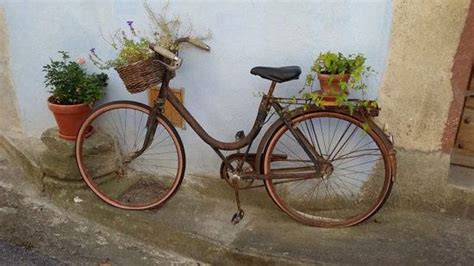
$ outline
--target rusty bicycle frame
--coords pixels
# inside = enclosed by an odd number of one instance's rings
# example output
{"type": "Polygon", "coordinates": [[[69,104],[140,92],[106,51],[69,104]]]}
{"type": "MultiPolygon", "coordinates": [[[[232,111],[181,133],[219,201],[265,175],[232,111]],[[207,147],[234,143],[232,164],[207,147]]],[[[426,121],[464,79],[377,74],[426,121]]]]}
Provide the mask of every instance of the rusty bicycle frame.
{"type": "MultiPolygon", "coordinates": [[[[322,178],[325,173],[326,166],[325,160],[312,146],[301,131],[297,127],[293,127],[290,123],[291,116],[284,109],[273,96],[277,81],[272,81],[267,94],[264,94],[261,100],[256,118],[250,132],[245,136],[241,130],[236,135],[236,141],[232,142],[223,142],[216,139],[209,135],[192,115],[176,97],[170,91],[169,84],[171,71],[165,68],[163,80],[160,90],[151,111],[147,121],[147,131],[142,148],[133,154],[131,160],[141,155],[152,144],[158,123],[157,117],[162,115],[165,101],[168,100],[171,104],[202,140],[208,144],[216,153],[221,159],[227,168],[233,172],[241,170],[248,156],[253,142],[259,133],[263,126],[271,108],[273,108],[279,116],[281,120],[293,135],[298,143],[303,149],[313,163],[313,167],[308,167],[304,169],[313,171],[289,175],[284,173],[280,174],[272,173],[271,176],[262,174],[256,170],[251,173],[239,175],[238,179],[246,180],[261,179],[259,180],[272,179],[284,179],[290,178],[294,181],[315,178],[322,178]],[[244,147],[247,147],[242,160],[240,160],[236,168],[233,167],[230,161],[220,150],[237,150],[244,147]]],[[[237,225],[244,216],[244,212],[240,202],[238,181],[235,177],[231,179],[234,190],[237,207],[237,211],[232,218],[232,223],[237,225]]],[[[255,160],[260,159],[256,155],[255,160]]]]}
{"type": "MultiPolygon", "coordinates": [[[[314,106],[307,107],[288,110],[288,106],[281,106],[285,103],[285,99],[272,96],[278,82],[273,79],[267,93],[262,96],[254,123],[247,136],[241,131],[237,132],[235,141],[231,142],[220,141],[209,135],[199,123],[171,91],[169,85],[170,80],[174,77],[173,72],[181,66],[181,59],[175,54],[163,48],[150,46],[156,53],[156,59],[165,66],[161,87],[148,116],[146,124],[146,134],[141,148],[124,161],[129,162],[143,154],[152,143],[158,124],[158,116],[163,118],[163,110],[166,100],[170,103],[202,140],[210,146],[222,160],[221,171],[221,178],[225,178],[227,182],[231,181],[234,190],[237,206],[237,211],[232,218],[232,223],[236,224],[243,218],[244,212],[241,206],[239,196],[239,180],[246,180],[250,182],[254,180],[262,180],[267,181],[276,179],[276,183],[281,183],[311,179],[315,178],[324,179],[333,172],[333,166],[329,160],[324,158],[310,142],[299,128],[290,122],[295,118],[308,112],[318,111],[322,109],[314,106]],[[280,168],[278,172],[274,172],[265,175],[260,168],[261,156],[265,151],[269,135],[265,134],[258,147],[256,153],[249,153],[254,141],[266,122],[272,107],[279,119],[266,131],[272,133],[278,126],[285,126],[308,157],[307,162],[313,162],[309,166],[290,168],[280,168]],[[226,157],[221,151],[239,150],[246,147],[244,153],[237,152],[226,157]],[[254,166],[252,172],[242,172],[245,161],[254,166]],[[238,155],[237,166],[233,166],[231,161],[238,155]],[[223,165],[227,169],[223,175],[223,165]],[[291,171],[296,169],[297,173],[291,171]],[[227,174],[229,170],[231,175],[227,174]]],[[[388,173],[394,183],[396,168],[396,159],[392,141],[373,121],[372,117],[378,115],[378,107],[373,114],[370,110],[353,112],[339,106],[330,106],[328,111],[350,116],[359,121],[365,121],[370,129],[374,131],[388,151],[389,168],[388,173]]],[[[274,154],[270,159],[271,161],[278,160],[286,160],[287,154],[274,154]]],[[[207,45],[196,45],[202,49],[209,50],[207,45]]],[[[250,186],[247,188],[253,188],[259,186],[250,186]]]]}
{"type": "MultiPolygon", "coordinates": [[[[261,100],[256,118],[250,132],[245,136],[233,142],[223,142],[216,139],[209,135],[192,115],[176,97],[170,92],[169,83],[170,71],[166,69],[164,74],[164,78],[158,95],[147,122],[147,133],[142,148],[134,154],[132,159],[139,156],[151,145],[157,126],[157,116],[162,115],[165,100],[168,100],[171,104],[202,140],[208,144],[217,154],[228,168],[233,171],[235,170],[221,150],[236,150],[247,147],[243,160],[239,163],[238,168],[242,167],[243,163],[247,158],[254,139],[256,138],[263,126],[270,110],[273,107],[280,117],[281,121],[285,124],[313,163],[315,172],[312,174],[299,174],[297,178],[304,178],[302,179],[321,177],[319,165],[325,160],[312,146],[300,130],[291,126],[289,118],[290,118],[279,103],[273,96],[274,89],[276,88],[276,82],[272,81],[267,94],[264,94],[261,100]]],[[[242,176],[243,179],[248,178],[262,179],[279,178],[289,178],[284,174],[271,177],[257,173],[253,173],[246,176],[242,176]]]]}

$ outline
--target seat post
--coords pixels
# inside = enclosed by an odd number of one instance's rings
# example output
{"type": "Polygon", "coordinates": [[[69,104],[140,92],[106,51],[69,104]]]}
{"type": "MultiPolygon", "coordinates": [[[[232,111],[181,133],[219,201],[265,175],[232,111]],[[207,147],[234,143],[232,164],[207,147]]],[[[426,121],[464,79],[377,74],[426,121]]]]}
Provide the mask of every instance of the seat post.
{"type": "Polygon", "coordinates": [[[268,96],[271,97],[276,86],[276,82],[274,81],[272,81],[271,85],[268,92],[268,96]]]}

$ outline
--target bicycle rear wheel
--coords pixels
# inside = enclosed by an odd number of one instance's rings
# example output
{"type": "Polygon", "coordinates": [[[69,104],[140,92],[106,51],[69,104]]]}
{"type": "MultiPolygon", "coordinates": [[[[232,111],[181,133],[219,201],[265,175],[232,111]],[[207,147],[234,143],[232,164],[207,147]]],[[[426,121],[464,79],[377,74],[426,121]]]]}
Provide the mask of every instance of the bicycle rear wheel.
{"type": "Polygon", "coordinates": [[[153,141],[143,153],[136,158],[132,155],[142,147],[147,130],[146,125],[150,111],[148,106],[134,102],[123,101],[106,104],[95,110],[84,122],[78,134],[75,148],[77,165],[83,178],[91,190],[100,198],[110,205],[124,209],[146,209],[156,207],[162,204],[172,196],[178,188],[184,176],[185,164],[185,156],[181,139],[174,128],[167,119],[161,116],[157,118],[157,127],[153,141]],[[92,129],[93,135],[89,137],[87,136],[92,129]]]}
{"type": "Polygon", "coordinates": [[[302,132],[317,152],[325,159],[324,167],[329,170],[324,177],[318,176],[316,169],[323,167],[323,162],[316,168],[293,135],[284,124],[275,130],[269,141],[264,154],[262,169],[265,174],[270,176],[285,173],[285,178],[281,179],[265,180],[265,185],[270,196],[279,207],[295,220],[308,225],[323,227],[342,227],[354,225],[363,221],[375,213],[381,206],[390,193],[392,182],[389,155],[389,151],[380,137],[372,130],[364,130],[363,123],[351,116],[339,113],[338,112],[309,112],[292,119],[290,124],[302,132]],[[287,159],[271,160],[275,155],[285,154],[287,159]]]}

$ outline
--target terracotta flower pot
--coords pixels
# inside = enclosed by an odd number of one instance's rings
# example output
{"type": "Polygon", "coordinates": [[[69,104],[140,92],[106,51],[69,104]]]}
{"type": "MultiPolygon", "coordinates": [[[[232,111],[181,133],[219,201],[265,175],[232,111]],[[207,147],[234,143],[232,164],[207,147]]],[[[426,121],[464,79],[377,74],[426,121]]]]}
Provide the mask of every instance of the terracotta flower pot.
{"type": "MultiPolygon", "coordinates": [[[[78,132],[82,124],[85,120],[91,111],[90,105],[85,103],[81,104],[69,105],[63,105],[57,104],[53,102],[52,97],[48,98],[48,107],[53,113],[58,126],[59,132],[59,137],[68,140],[75,140],[78,132]]],[[[88,132],[92,133],[92,127],[88,132]]]]}
{"type": "Polygon", "coordinates": [[[318,74],[318,78],[320,83],[321,91],[322,95],[328,98],[329,99],[334,99],[335,101],[335,96],[339,95],[343,93],[347,94],[347,92],[343,92],[341,88],[340,83],[342,81],[347,83],[350,78],[351,74],[336,75],[322,74],[318,74]]]}

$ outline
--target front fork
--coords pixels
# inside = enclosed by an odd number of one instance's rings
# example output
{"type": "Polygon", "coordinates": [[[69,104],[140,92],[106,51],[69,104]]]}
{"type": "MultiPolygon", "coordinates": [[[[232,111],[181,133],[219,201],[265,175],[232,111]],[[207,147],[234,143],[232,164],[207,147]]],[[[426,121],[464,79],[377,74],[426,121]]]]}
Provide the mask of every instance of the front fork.
{"type": "Polygon", "coordinates": [[[137,151],[133,153],[130,157],[125,160],[125,162],[130,162],[144,153],[149,147],[152,144],[158,124],[157,119],[162,112],[164,107],[167,92],[169,88],[169,81],[168,77],[169,73],[165,70],[165,74],[158,97],[156,98],[155,103],[151,110],[146,123],[146,133],[142,147],[137,151]]]}
{"type": "Polygon", "coordinates": [[[144,153],[149,147],[152,143],[154,139],[154,137],[158,124],[157,119],[159,115],[161,112],[163,104],[161,104],[157,102],[150,112],[146,124],[146,133],[143,144],[140,150],[136,151],[131,155],[127,158],[124,159],[124,163],[129,163],[144,153]]]}

